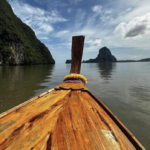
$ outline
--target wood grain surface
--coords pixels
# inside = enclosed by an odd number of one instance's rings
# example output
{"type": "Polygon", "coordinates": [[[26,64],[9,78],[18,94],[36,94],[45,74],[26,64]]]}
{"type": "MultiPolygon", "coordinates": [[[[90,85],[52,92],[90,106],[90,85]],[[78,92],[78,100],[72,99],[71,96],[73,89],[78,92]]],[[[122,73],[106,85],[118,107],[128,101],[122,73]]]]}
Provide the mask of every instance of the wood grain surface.
{"type": "Polygon", "coordinates": [[[144,150],[144,148],[137,140],[138,147],[125,135],[120,127],[116,123],[113,119],[97,101],[88,93],[88,89],[82,84],[72,84],[68,83],[57,86],[56,89],[58,90],[54,90],[49,93],[44,94],[28,103],[21,105],[12,111],[5,115],[0,118],[0,150],[34,150],[32,149],[39,150],[93,150],[132,150],[139,149],[144,150]],[[60,87],[67,88],[63,90],[58,88],[60,87]],[[70,89],[67,89],[69,84],[70,89]],[[86,90],[80,90],[84,88],[86,90]]]}
{"type": "Polygon", "coordinates": [[[88,90],[88,88],[82,83],[63,83],[59,85],[58,85],[55,87],[53,88],[57,90],[58,89],[62,89],[66,90],[70,89],[77,90],[88,90]]]}
{"type": "Polygon", "coordinates": [[[81,63],[83,51],[84,43],[84,38],[86,37],[82,36],[73,36],[72,39],[72,55],[71,68],[70,73],[80,74],[78,73],[80,73],[81,63]]]}

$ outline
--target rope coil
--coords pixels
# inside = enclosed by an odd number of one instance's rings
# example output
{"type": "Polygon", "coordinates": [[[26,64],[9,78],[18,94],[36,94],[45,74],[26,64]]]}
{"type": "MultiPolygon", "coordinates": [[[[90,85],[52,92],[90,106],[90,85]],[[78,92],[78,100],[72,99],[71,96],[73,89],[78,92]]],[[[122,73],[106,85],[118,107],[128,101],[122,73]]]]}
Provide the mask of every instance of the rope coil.
{"type": "Polygon", "coordinates": [[[87,80],[86,77],[82,76],[84,75],[76,74],[69,74],[71,75],[66,75],[63,80],[65,82],[82,82],[83,84],[87,84],[87,80]]]}

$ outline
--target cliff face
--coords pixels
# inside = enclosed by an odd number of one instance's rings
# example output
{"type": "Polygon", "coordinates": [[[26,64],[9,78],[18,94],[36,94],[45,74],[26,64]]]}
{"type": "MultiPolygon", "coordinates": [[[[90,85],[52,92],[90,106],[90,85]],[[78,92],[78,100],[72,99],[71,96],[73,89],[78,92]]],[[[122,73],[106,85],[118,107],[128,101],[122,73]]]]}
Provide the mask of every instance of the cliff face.
{"type": "Polygon", "coordinates": [[[13,57],[16,64],[23,64],[24,62],[24,53],[25,47],[21,44],[17,43],[19,44],[15,43],[12,43],[10,46],[10,47],[12,51],[13,57]]]}
{"type": "Polygon", "coordinates": [[[24,52],[25,48],[22,44],[16,43],[8,43],[10,44],[1,46],[0,51],[0,65],[7,64],[5,65],[11,64],[11,65],[15,64],[13,65],[17,64],[15,65],[23,64],[24,62],[24,52]]]}
{"type": "Polygon", "coordinates": [[[112,55],[110,51],[107,47],[104,47],[100,49],[99,52],[98,56],[94,59],[90,59],[86,61],[83,62],[85,63],[91,63],[106,62],[117,62],[117,58],[116,60],[115,56],[112,55]]]}
{"type": "Polygon", "coordinates": [[[0,65],[9,64],[13,65],[26,64],[38,64],[55,63],[55,62],[50,52],[46,46],[38,40],[33,31],[30,27],[25,24],[14,14],[12,9],[11,7],[6,0],[0,0],[0,65]]]}

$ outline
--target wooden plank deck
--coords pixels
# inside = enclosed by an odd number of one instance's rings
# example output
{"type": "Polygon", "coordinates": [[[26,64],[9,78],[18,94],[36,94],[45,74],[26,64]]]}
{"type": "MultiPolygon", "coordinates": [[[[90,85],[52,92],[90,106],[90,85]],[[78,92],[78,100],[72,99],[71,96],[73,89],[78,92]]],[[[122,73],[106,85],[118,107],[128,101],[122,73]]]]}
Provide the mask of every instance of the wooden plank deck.
{"type": "Polygon", "coordinates": [[[102,102],[93,97],[92,93],[81,83],[64,83],[57,86],[52,90],[48,92],[42,94],[4,113],[0,117],[0,150],[13,150],[11,149],[20,150],[34,149],[41,150],[85,150],[132,150],[139,149],[144,150],[143,146],[139,143],[136,139],[120,122],[115,116],[113,118],[110,111],[104,105],[102,102]]]}

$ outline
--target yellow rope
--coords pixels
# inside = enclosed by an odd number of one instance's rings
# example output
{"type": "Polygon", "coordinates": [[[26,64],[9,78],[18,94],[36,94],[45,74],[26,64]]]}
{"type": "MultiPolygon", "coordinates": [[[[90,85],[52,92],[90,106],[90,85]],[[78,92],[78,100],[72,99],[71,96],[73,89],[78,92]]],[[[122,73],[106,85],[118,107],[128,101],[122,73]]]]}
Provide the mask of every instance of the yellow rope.
{"type": "Polygon", "coordinates": [[[71,75],[66,75],[63,80],[64,81],[68,79],[72,79],[70,78],[75,79],[82,79],[83,80],[85,84],[87,84],[87,80],[86,77],[82,76],[84,75],[76,74],[69,74],[71,75]]]}

